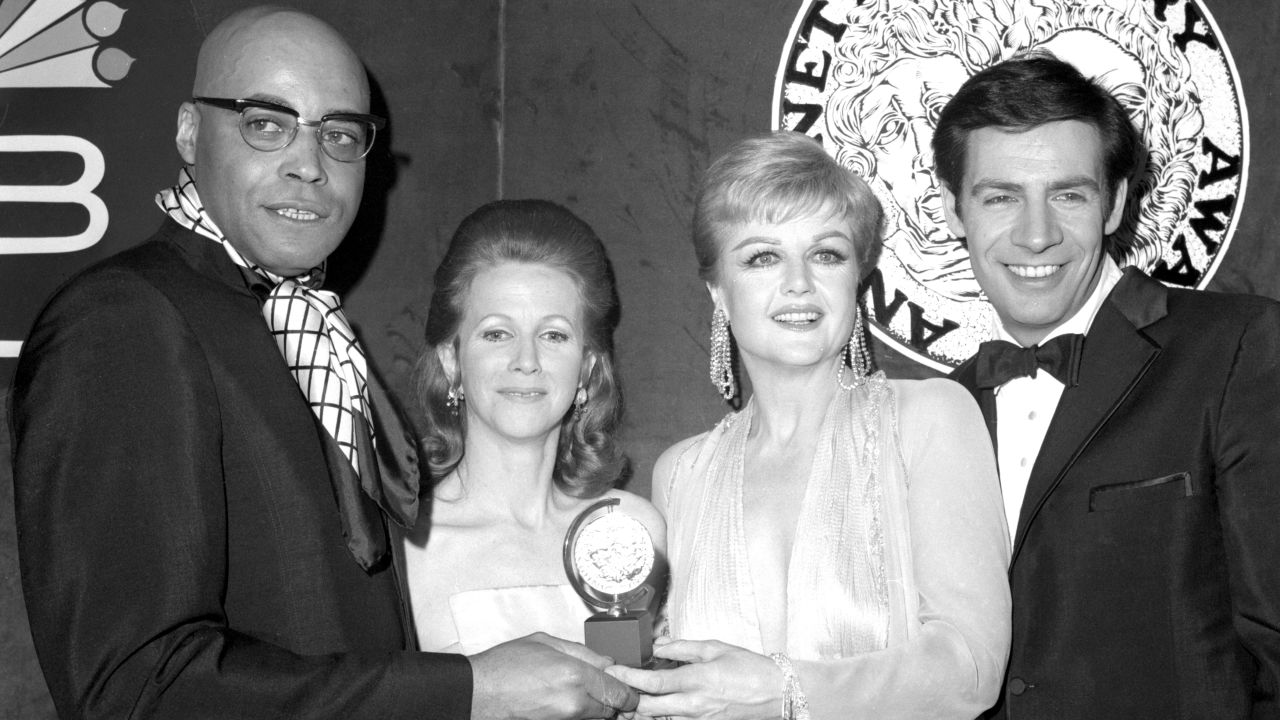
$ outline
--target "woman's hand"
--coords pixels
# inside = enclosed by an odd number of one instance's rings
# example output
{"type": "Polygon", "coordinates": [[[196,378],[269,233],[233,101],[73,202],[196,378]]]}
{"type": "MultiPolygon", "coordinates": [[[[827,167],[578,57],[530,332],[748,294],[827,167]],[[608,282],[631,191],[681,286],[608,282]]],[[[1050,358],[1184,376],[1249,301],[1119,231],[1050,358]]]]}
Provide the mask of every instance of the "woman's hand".
{"type": "Polygon", "coordinates": [[[642,692],[637,712],[639,717],[720,720],[776,720],[781,714],[784,680],[782,672],[769,657],[718,641],[678,640],[655,644],[654,656],[688,663],[674,669],[646,670],[617,666],[608,669],[608,673],[642,692]]]}

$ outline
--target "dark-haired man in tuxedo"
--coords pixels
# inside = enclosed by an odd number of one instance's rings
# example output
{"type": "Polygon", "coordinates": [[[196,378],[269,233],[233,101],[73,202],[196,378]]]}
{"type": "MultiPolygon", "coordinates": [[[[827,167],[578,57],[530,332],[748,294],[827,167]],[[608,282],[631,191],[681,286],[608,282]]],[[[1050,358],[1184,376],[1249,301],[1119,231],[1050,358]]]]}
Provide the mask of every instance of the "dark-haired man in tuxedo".
{"type": "Polygon", "coordinates": [[[1118,228],[1141,152],[1139,136],[1117,100],[1065,62],[1043,54],[1013,58],[972,76],[942,111],[933,143],[948,223],[966,241],[976,276],[997,315],[992,340],[952,374],[978,398],[995,442],[1014,547],[1010,571],[1013,605],[1013,642],[1004,693],[992,716],[1013,718],[1236,719],[1280,718],[1280,416],[1280,305],[1265,298],[1169,289],[1134,268],[1119,269],[1110,235],[1118,228]]]}

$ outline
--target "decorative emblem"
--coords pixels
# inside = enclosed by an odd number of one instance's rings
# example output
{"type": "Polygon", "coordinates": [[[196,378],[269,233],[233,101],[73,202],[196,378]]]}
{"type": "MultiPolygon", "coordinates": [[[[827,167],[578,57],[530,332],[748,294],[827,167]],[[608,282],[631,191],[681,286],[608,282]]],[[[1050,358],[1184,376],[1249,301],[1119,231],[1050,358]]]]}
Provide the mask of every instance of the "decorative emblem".
{"type": "Polygon", "coordinates": [[[964,245],[946,227],[930,144],[938,113],[962,83],[975,72],[1031,48],[1044,47],[1107,87],[1125,106],[1148,144],[1147,168],[1130,193],[1125,219],[1115,237],[1121,264],[1137,266],[1169,285],[1204,288],[1229,245],[1243,201],[1248,163],[1248,131],[1244,97],[1233,60],[1211,15],[1199,0],[806,0],[791,30],[778,71],[773,104],[773,128],[803,132],[819,139],[833,156],[866,180],[886,208],[886,249],[870,282],[872,332],[907,356],[942,372],[971,356],[990,333],[991,311],[972,273],[964,245]]]}
{"type": "Polygon", "coordinates": [[[611,512],[600,516],[583,527],[574,548],[574,566],[578,569],[585,584],[603,593],[616,596],[629,593],[644,582],[652,568],[654,560],[654,548],[646,528],[637,520],[621,513],[611,512]]]}
{"type": "Polygon", "coordinates": [[[564,549],[564,564],[571,583],[588,604],[616,615],[621,614],[644,590],[644,584],[655,562],[655,550],[650,536],[644,525],[634,518],[617,510],[618,498],[612,498],[592,504],[576,518],[565,538],[564,549]]]}
{"type": "Polygon", "coordinates": [[[571,524],[563,543],[563,564],[571,584],[587,604],[601,611],[588,618],[584,624],[584,640],[587,647],[614,660],[618,664],[640,667],[652,664],[653,618],[646,608],[656,591],[646,582],[654,566],[656,551],[646,527],[638,520],[618,510],[619,498],[608,498],[594,503],[582,511],[571,524]]]}
{"type": "Polygon", "coordinates": [[[96,87],[105,88],[125,77],[134,59],[117,47],[100,47],[100,41],[114,34],[121,25],[125,10],[106,0],[83,4],[77,0],[0,0],[0,88],[96,87]]]}

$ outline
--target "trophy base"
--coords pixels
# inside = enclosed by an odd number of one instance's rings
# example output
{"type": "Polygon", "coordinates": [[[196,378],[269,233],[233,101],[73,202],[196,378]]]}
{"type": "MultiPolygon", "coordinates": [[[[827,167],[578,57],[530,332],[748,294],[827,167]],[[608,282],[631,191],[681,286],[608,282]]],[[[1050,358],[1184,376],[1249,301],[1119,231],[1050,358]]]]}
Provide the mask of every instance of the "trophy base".
{"type": "Polygon", "coordinates": [[[645,610],[632,611],[616,616],[602,613],[588,618],[584,623],[585,645],[597,653],[611,657],[616,664],[639,668],[645,667],[652,662],[653,628],[652,616],[645,610]]]}

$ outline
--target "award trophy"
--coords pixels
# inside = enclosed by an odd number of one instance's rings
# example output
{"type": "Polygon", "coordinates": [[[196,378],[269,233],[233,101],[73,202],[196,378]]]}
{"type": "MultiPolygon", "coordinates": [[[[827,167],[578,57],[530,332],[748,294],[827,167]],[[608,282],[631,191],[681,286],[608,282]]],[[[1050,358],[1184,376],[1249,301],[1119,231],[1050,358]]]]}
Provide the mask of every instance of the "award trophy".
{"type": "Polygon", "coordinates": [[[647,528],[636,519],[617,510],[619,499],[613,498],[596,502],[578,515],[568,530],[563,547],[563,560],[570,582],[587,604],[601,611],[587,619],[584,626],[586,646],[596,652],[613,658],[617,664],[638,667],[647,666],[652,659],[653,617],[646,607],[655,590],[645,582],[655,563],[655,550],[647,528]]]}

